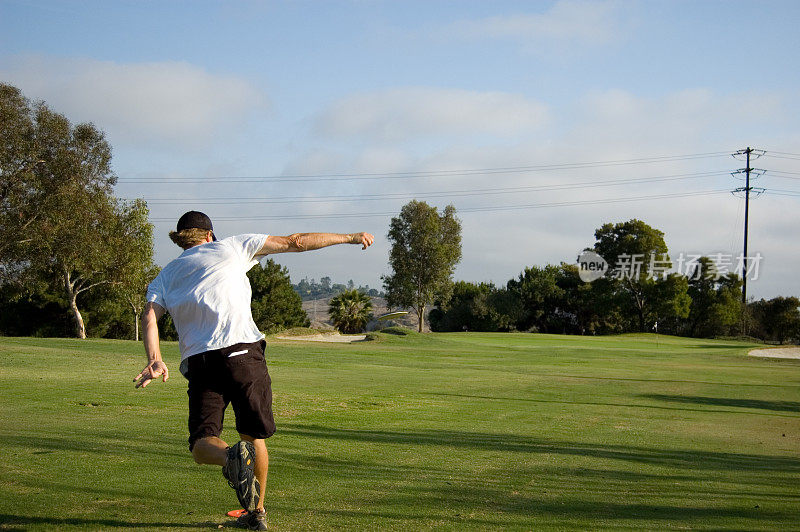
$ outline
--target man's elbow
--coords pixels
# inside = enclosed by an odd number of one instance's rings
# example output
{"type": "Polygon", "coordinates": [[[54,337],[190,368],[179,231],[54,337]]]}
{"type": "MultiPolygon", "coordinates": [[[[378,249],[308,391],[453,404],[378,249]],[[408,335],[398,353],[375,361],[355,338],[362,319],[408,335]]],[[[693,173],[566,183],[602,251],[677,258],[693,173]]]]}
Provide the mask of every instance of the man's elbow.
{"type": "Polygon", "coordinates": [[[146,309],[140,314],[139,319],[140,323],[143,329],[147,327],[150,323],[153,317],[153,313],[151,309],[146,309]]]}
{"type": "Polygon", "coordinates": [[[149,325],[157,323],[159,316],[156,311],[152,303],[147,303],[144,308],[140,316],[140,322],[143,328],[149,325]]]}
{"type": "Polygon", "coordinates": [[[302,241],[302,234],[297,233],[287,236],[287,252],[298,252],[307,251],[302,241]]]}

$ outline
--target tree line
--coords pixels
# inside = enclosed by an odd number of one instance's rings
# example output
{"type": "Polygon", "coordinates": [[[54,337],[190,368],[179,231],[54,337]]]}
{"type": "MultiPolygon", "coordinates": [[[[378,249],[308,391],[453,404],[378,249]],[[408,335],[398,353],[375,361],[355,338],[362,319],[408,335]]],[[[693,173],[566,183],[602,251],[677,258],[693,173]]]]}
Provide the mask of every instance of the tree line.
{"type": "MultiPolygon", "coordinates": [[[[390,273],[382,278],[388,306],[415,312],[420,332],[427,316],[434,331],[525,331],[574,334],[611,334],[642,330],[701,337],[748,335],[774,342],[800,342],[800,299],[786,296],[741,305],[741,280],[737,274],[720,271],[710,257],[701,257],[688,274],[669,273],[671,262],[662,232],[639,220],[604,225],[596,230],[593,251],[611,267],[589,283],[574,264],[529,266],[503,286],[451,280],[461,257],[461,223],[452,204],[442,210],[415,199],[404,206],[390,224],[390,273]],[[658,261],[644,261],[629,275],[612,274],[633,257],[658,257],[658,261]]],[[[138,319],[148,282],[160,271],[153,261],[152,229],[144,200],[122,201],[112,194],[117,178],[111,167],[111,149],[102,132],[90,123],[74,124],[42,102],[30,102],[15,86],[0,84],[0,240],[0,335],[138,338],[138,319]]],[[[354,332],[365,323],[371,306],[369,298],[384,294],[373,288],[332,283],[330,278],[303,280],[293,286],[286,269],[269,260],[248,272],[253,292],[253,315],[258,327],[267,332],[309,324],[301,300],[332,297],[330,314],[343,331],[354,332]]],[[[167,339],[176,335],[168,316],[161,329],[167,339]]]]}
{"type": "Polygon", "coordinates": [[[437,331],[522,331],[567,334],[616,334],[630,332],[651,332],[694,337],[735,337],[748,336],[775,342],[800,341],[800,298],[782,297],[742,304],[742,282],[738,274],[721,272],[711,257],[699,257],[686,274],[666,272],[672,267],[663,233],[636,219],[614,224],[605,224],[595,232],[596,242],[592,250],[608,261],[609,267],[605,274],[592,282],[583,281],[576,263],[527,267],[516,277],[499,287],[491,283],[455,282],[450,297],[438,299],[430,315],[431,329],[437,331]],[[646,258],[631,271],[620,270],[619,265],[630,261],[630,257],[646,258]],[[661,257],[656,262],[646,257],[661,257]]]}
{"type": "Polygon", "coordinates": [[[391,273],[383,278],[389,306],[414,310],[418,317],[418,330],[422,331],[427,307],[434,306],[427,315],[432,331],[521,331],[566,334],[616,334],[630,332],[652,332],[695,337],[735,337],[748,336],[772,342],[800,342],[800,298],[779,297],[742,304],[742,278],[718,265],[711,257],[694,257],[684,272],[674,270],[663,232],[640,220],[604,224],[596,230],[594,246],[585,250],[606,263],[604,269],[586,277],[577,264],[564,263],[525,267],[521,273],[503,286],[482,282],[452,281],[453,272],[461,257],[461,225],[451,204],[441,212],[424,202],[414,200],[405,205],[391,223],[389,232],[391,273]]]}

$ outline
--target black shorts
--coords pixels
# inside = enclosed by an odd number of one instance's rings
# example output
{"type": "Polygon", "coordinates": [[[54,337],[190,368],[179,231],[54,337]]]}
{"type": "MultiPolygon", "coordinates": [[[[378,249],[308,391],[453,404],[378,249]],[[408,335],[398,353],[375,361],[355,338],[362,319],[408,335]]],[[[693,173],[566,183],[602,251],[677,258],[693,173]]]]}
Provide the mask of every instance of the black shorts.
{"type": "Polygon", "coordinates": [[[220,349],[193,355],[188,358],[189,434],[190,451],[198,439],[210,436],[219,436],[222,431],[225,408],[231,403],[235,414],[237,431],[256,439],[269,438],[276,430],[272,409],[272,399],[271,382],[264,356],[265,341],[253,343],[241,343],[220,349]]]}

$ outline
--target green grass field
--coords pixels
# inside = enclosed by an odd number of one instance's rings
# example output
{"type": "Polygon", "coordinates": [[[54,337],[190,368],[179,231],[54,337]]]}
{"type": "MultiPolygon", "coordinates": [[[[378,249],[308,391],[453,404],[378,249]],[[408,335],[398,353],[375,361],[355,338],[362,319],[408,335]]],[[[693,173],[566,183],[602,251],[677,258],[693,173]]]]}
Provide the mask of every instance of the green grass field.
{"type": "MultiPolygon", "coordinates": [[[[455,333],[405,336],[380,335],[378,340],[347,345],[270,339],[267,354],[274,389],[278,433],[268,441],[271,461],[267,505],[271,528],[278,530],[355,529],[388,530],[699,529],[761,530],[800,529],[800,361],[746,357],[749,344],[654,336],[578,337],[548,335],[455,333]]],[[[177,345],[163,346],[173,378],[136,391],[131,380],[145,363],[141,345],[127,341],[0,338],[0,530],[215,529],[234,525],[224,512],[237,507],[236,498],[216,467],[195,465],[186,446],[186,382],[178,371],[177,345]]],[[[223,437],[235,441],[231,410],[223,437]]]]}

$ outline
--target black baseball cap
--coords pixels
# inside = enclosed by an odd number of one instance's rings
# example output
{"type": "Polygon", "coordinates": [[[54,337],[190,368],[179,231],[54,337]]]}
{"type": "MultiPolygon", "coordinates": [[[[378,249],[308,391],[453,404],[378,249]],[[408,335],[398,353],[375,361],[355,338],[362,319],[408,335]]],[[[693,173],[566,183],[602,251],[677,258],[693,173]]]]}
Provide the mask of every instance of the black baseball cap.
{"type": "Polygon", "coordinates": [[[216,237],[213,232],[213,226],[210,218],[204,213],[197,211],[188,211],[180,217],[177,223],[177,233],[185,229],[189,229],[194,228],[207,230],[212,232],[212,240],[217,241],[216,237]]]}

